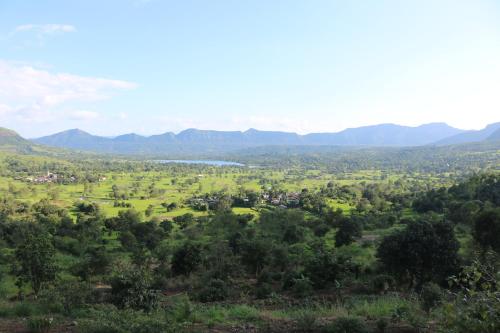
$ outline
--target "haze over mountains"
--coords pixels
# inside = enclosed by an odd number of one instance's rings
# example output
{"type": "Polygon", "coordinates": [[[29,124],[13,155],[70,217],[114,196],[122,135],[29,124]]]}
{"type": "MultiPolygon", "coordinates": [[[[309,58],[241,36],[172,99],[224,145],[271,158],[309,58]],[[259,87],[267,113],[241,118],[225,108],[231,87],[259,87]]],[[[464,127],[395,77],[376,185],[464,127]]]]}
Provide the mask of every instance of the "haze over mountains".
{"type": "Polygon", "coordinates": [[[4,128],[0,128],[0,145],[3,150],[28,152],[43,146],[73,149],[92,152],[116,154],[140,154],[201,153],[221,153],[256,147],[287,146],[312,146],[377,147],[407,147],[429,145],[441,146],[479,142],[500,141],[500,122],[489,125],[482,130],[472,131],[466,131],[454,128],[442,123],[434,123],[413,127],[385,124],[347,129],[337,133],[314,133],[303,135],[288,132],[249,130],[243,132],[239,131],[220,131],[188,129],[177,134],[169,132],[163,134],[148,136],[143,136],[131,133],[111,138],[93,135],[78,129],[69,130],[43,137],[30,140],[24,139],[14,131],[4,128]]]}
{"type": "Polygon", "coordinates": [[[163,134],[148,136],[143,136],[132,133],[111,138],[93,135],[78,129],[69,130],[32,140],[34,142],[43,145],[105,153],[128,154],[146,154],[176,152],[215,151],[220,152],[260,146],[277,146],[296,145],[315,146],[319,145],[400,147],[407,146],[419,146],[431,144],[443,145],[482,141],[494,135],[500,136],[496,131],[500,131],[500,123],[488,125],[485,129],[478,131],[466,131],[449,126],[444,123],[431,123],[415,127],[403,126],[391,124],[384,124],[347,129],[336,133],[314,133],[303,135],[287,132],[250,130],[244,131],[221,131],[188,129],[176,134],[169,132],[163,134]]]}

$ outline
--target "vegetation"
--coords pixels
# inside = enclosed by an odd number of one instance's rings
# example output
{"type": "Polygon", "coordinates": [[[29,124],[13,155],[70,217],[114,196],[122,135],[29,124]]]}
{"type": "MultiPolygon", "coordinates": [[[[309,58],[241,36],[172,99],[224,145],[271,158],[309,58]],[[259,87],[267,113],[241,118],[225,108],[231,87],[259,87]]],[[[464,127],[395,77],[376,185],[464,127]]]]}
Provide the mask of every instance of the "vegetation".
{"type": "Polygon", "coordinates": [[[116,159],[22,155],[7,153],[0,156],[0,295],[0,331],[17,327],[32,332],[64,331],[73,332],[467,332],[496,332],[500,331],[499,282],[500,179],[498,160],[493,153],[478,171],[474,163],[467,169],[457,165],[445,170],[433,162],[409,167],[403,162],[387,168],[364,168],[365,162],[346,167],[332,162],[329,154],[319,154],[310,160],[304,155],[293,157],[279,165],[272,162],[275,157],[264,160],[261,167],[170,164],[116,159]]]}

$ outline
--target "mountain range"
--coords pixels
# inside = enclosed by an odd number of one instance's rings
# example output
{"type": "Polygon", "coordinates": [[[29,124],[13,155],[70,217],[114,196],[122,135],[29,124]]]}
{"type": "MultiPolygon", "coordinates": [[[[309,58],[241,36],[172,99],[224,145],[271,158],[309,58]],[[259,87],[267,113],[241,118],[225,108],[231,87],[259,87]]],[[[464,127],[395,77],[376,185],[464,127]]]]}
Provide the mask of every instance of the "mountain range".
{"type": "Polygon", "coordinates": [[[288,132],[250,130],[244,131],[223,131],[188,129],[176,134],[169,132],[163,134],[148,136],[143,136],[133,133],[112,137],[97,136],[78,129],[72,129],[51,135],[29,140],[24,139],[11,130],[0,128],[0,145],[11,147],[20,147],[24,150],[40,145],[101,153],[122,154],[155,154],[210,153],[235,151],[246,148],[272,146],[334,146],[357,147],[363,146],[384,147],[396,147],[434,145],[438,146],[493,140],[500,140],[500,122],[486,126],[483,130],[467,131],[451,127],[444,123],[434,123],[413,127],[390,124],[384,124],[347,129],[336,133],[313,133],[304,135],[288,132]]]}
{"type": "Polygon", "coordinates": [[[484,129],[475,131],[467,131],[448,137],[436,142],[436,145],[447,145],[467,143],[474,142],[480,142],[486,140],[491,140],[500,139],[500,122],[497,123],[489,124],[484,129]]]}
{"type": "Polygon", "coordinates": [[[310,145],[375,146],[416,146],[430,144],[443,139],[464,133],[465,131],[451,127],[443,123],[433,123],[414,127],[386,124],[347,129],[336,133],[313,133],[304,135],[288,132],[249,130],[243,132],[239,131],[221,131],[188,129],[176,134],[169,132],[163,134],[150,136],[143,136],[132,133],[122,135],[112,138],[93,135],[78,129],[74,129],[35,139],[32,141],[44,145],[107,153],[130,154],[171,152],[214,151],[228,151],[251,147],[274,145],[310,145]]]}

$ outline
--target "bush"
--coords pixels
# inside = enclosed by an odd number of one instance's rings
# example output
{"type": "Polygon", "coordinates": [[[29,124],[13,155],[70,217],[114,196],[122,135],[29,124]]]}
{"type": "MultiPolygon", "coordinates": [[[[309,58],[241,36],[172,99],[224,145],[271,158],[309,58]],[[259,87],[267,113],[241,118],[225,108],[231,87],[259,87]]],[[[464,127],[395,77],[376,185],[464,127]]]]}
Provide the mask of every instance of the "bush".
{"type": "Polygon", "coordinates": [[[173,325],[165,320],[165,316],[163,312],[155,312],[147,314],[141,311],[135,311],[128,309],[117,311],[116,308],[108,307],[97,307],[90,310],[87,317],[93,319],[81,319],[79,326],[78,331],[82,333],[169,333],[178,332],[173,325]]]}
{"type": "Polygon", "coordinates": [[[430,310],[440,303],[442,299],[442,295],[441,288],[437,285],[433,283],[429,283],[425,285],[424,286],[420,294],[422,308],[429,314],[430,310]]]}
{"type": "Polygon", "coordinates": [[[27,322],[27,327],[29,332],[32,333],[47,333],[49,332],[52,325],[53,319],[51,318],[40,317],[37,317],[33,318],[29,318],[27,322]]]}
{"type": "Polygon", "coordinates": [[[318,316],[315,312],[314,310],[302,310],[297,314],[296,319],[296,324],[298,329],[302,332],[310,332],[314,330],[315,329],[318,316]]]}
{"type": "Polygon", "coordinates": [[[268,283],[262,283],[256,286],[255,293],[256,298],[260,299],[264,299],[269,297],[273,291],[273,290],[272,286],[268,283]]]}
{"type": "Polygon", "coordinates": [[[66,314],[70,314],[72,310],[80,308],[91,302],[92,294],[92,290],[88,283],[73,281],[63,281],[55,286],[54,288],[42,291],[40,298],[41,302],[49,309],[54,312],[62,312],[66,314]]]}
{"type": "Polygon", "coordinates": [[[12,310],[14,315],[18,317],[29,317],[37,314],[40,312],[38,307],[35,303],[20,302],[15,305],[12,310]]]}
{"type": "Polygon", "coordinates": [[[355,317],[342,317],[337,319],[332,323],[327,326],[324,331],[326,333],[367,333],[368,329],[364,322],[360,319],[355,317]]]}
{"type": "Polygon", "coordinates": [[[188,297],[184,296],[179,297],[175,297],[169,305],[168,303],[166,307],[167,321],[171,324],[181,324],[193,321],[193,307],[188,297]]]}
{"type": "Polygon", "coordinates": [[[121,308],[129,308],[139,310],[151,311],[159,306],[160,296],[159,291],[154,288],[152,279],[148,272],[144,269],[131,267],[114,276],[111,282],[113,303],[121,308]]]}
{"type": "Polygon", "coordinates": [[[202,302],[211,302],[222,301],[227,298],[229,294],[227,284],[223,280],[219,279],[211,279],[206,283],[204,283],[202,287],[196,295],[198,300],[202,302]]]}
{"type": "Polygon", "coordinates": [[[293,280],[293,285],[291,289],[294,295],[297,297],[301,298],[306,297],[311,295],[313,291],[313,288],[312,283],[309,278],[302,276],[301,277],[294,279],[293,280]]]}
{"type": "Polygon", "coordinates": [[[191,274],[198,266],[201,262],[201,250],[199,246],[193,243],[187,242],[175,251],[173,255],[171,268],[174,275],[183,275],[187,276],[191,274]]]}
{"type": "Polygon", "coordinates": [[[352,268],[351,262],[347,259],[328,252],[327,250],[323,249],[316,252],[306,264],[304,273],[312,282],[315,289],[325,289],[345,277],[352,268]]]}
{"type": "Polygon", "coordinates": [[[394,284],[395,282],[393,277],[389,275],[381,274],[374,277],[371,282],[372,287],[374,292],[380,293],[384,293],[388,291],[394,284]]]}

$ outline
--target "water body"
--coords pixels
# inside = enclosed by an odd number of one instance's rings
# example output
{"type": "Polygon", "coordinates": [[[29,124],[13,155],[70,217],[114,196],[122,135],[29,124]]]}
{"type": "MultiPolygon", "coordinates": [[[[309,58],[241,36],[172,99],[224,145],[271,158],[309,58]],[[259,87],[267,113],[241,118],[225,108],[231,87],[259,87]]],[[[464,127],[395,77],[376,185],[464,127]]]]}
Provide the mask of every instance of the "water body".
{"type": "Polygon", "coordinates": [[[229,161],[213,160],[159,160],[156,162],[163,163],[172,163],[193,164],[199,164],[217,166],[244,166],[244,164],[229,161]]]}

